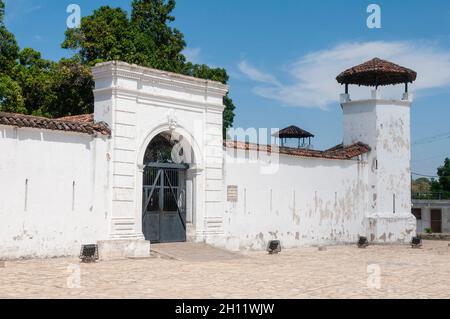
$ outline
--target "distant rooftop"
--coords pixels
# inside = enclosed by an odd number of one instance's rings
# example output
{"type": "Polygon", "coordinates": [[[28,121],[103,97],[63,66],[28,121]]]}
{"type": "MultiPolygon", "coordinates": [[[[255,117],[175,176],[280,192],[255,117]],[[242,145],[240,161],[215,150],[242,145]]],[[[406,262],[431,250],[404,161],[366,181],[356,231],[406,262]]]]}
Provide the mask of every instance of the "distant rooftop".
{"type": "Polygon", "coordinates": [[[298,127],[293,125],[279,131],[279,132],[273,134],[273,136],[279,138],[283,139],[290,138],[311,138],[315,136],[309,132],[298,127]]]}

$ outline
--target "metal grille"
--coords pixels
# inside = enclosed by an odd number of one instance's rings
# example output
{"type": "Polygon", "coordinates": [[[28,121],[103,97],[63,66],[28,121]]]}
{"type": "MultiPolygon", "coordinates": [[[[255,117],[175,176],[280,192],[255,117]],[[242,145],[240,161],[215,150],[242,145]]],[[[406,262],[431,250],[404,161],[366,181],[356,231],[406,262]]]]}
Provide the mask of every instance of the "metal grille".
{"type": "Polygon", "coordinates": [[[155,242],[161,242],[184,241],[186,234],[185,183],[186,167],[183,165],[167,164],[154,164],[154,166],[148,166],[144,169],[143,184],[143,228],[146,239],[155,242]]]}

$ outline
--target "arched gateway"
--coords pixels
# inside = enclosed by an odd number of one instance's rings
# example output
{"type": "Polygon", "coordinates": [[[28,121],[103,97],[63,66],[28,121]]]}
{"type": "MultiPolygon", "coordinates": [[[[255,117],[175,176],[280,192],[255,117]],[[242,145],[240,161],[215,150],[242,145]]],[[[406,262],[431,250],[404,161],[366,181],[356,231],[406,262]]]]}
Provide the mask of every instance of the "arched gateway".
{"type": "Polygon", "coordinates": [[[118,62],[106,62],[93,67],[93,74],[96,82],[95,95],[95,122],[105,122],[111,128],[111,132],[108,174],[109,174],[108,193],[111,197],[105,217],[110,223],[106,240],[101,242],[102,255],[115,257],[122,251],[124,256],[141,256],[149,254],[149,243],[158,243],[184,241],[202,241],[223,236],[223,176],[223,139],[222,122],[224,106],[223,98],[228,88],[220,83],[180,75],[118,62]]]}
{"type": "Polygon", "coordinates": [[[190,187],[190,194],[186,194],[187,186],[187,171],[194,161],[190,154],[192,153],[188,144],[183,145],[183,137],[173,132],[168,131],[158,135],[151,141],[146,150],[144,158],[143,181],[143,205],[142,218],[143,232],[145,239],[153,243],[179,242],[186,241],[187,217],[187,196],[193,197],[192,190],[190,187]]]}

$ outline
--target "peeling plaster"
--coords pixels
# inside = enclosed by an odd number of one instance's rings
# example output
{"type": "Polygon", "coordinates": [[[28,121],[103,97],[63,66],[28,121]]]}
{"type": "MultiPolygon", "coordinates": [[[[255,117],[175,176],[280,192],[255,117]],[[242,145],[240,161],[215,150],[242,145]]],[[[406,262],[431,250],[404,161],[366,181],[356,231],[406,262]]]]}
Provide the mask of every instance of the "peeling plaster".
{"type": "MultiPolygon", "coordinates": [[[[239,238],[248,232],[257,234],[262,233],[265,239],[274,238],[282,238],[285,247],[295,247],[302,245],[345,243],[353,243],[361,236],[366,236],[373,242],[388,242],[409,241],[411,236],[415,231],[410,212],[409,176],[410,164],[409,108],[404,103],[400,105],[389,105],[385,100],[377,106],[375,101],[363,102],[354,101],[344,107],[344,143],[349,144],[359,141],[369,144],[372,151],[353,161],[329,161],[318,159],[297,158],[280,156],[278,174],[264,177],[258,174],[259,170],[258,163],[235,166],[225,161],[225,181],[229,184],[242,183],[252,197],[250,193],[271,193],[270,208],[259,202],[247,202],[248,208],[253,207],[253,219],[247,219],[239,206],[235,208],[236,218],[229,225],[229,231],[239,238]],[[392,195],[396,194],[396,215],[392,215],[392,195]],[[277,214],[269,215],[264,213],[273,209],[277,214]]],[[[239,243],[241,247],[256,247],[251,242],[251,237],[239,243]]]]}

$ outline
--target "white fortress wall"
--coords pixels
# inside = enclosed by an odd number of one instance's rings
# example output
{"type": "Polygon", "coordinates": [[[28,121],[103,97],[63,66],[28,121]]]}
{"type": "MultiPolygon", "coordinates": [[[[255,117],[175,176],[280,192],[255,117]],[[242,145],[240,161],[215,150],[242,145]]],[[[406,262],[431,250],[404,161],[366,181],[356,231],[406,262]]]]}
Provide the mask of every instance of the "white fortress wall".
{"type": "Polygon", "coordinates": [[[70,256],[78,255],[82,244],[95,243],[106,236],[109,216],[107,189],[109,188],[107,155],[110,143],[106,136],[94,137],[86,134],[25,128],[17,128],[9,126],[0,126],[0,216],[2,227],[0,234],[0,258],[20,258],[70,256]]]}
{"type": "Polygon", "coordinates": [[[227,247],[233,249],[265,249],[268,241],[274,239],[280,239],[284,248],[311,245],[356,242],[359,235],[365,235],[364,221],[367,197],[367,163],[363,160],[335,160],[315,158],[306,158],[276,154],[272,156],[279,156],[274,173],[265,174],[261,172],[269,171],[267,162],[263,159],[258,159],[257,151],[247,151],[228,148],[226,154],[226,162],[224,171],[225,188],[235,185],[239,189],[237,202],[225,197],[226,205],[224,219],[227,247]],[[252,158],[252,163],[247,159],[252,158]]]}

